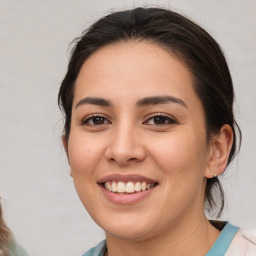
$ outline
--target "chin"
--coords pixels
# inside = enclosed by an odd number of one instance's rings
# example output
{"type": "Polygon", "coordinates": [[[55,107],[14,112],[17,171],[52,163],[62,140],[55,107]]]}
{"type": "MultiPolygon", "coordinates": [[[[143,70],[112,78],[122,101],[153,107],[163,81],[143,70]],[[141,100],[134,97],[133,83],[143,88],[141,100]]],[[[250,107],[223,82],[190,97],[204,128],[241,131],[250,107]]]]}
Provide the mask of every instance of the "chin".
{"type": "Polygon", "coordinates": [[[148,222],[144,220],[145,221],[141,221],[138,217],[133,221],[131,217],[125,220],[121,220],[123,219],[116,217],[118,218],[114,218],[110,221],[103,223],[98,223],[98,225],[102,228],[103,228],[106,233],[106,236],[113,236],[120,239],[138,241],[144,240],[149,238],[153,236],[153,232],[152,221],[148,222]],[[112,220],[117,220],[115,221],[112,220]]]}
{"type": "Polygon", "coordinates": [[[116,238],[128,241],[140,241],[145,240],[151,237],[151,235],[147,231],[139,229],[136,228],[136,229],[130,227],[130,228],[125,230],[123,227],[117,228],[115,228],[111,227],[111,230],[105,230],[106,234],[106,237],[111,236],[116,237],[116,238]]]}

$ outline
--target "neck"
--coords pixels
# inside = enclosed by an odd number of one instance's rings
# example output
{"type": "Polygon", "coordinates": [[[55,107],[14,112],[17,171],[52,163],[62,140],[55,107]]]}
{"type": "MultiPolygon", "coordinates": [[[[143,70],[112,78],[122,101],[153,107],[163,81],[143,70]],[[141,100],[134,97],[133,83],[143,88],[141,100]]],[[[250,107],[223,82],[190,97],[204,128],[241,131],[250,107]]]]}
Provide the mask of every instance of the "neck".
{"type": "Polygon", "coordinates": [[[135,256],[144,255],[151,256],[155,255],[164,256],[170,255],[174,256],[183,255],[196,256],[205,255],[211,247],[219,235],[220,231],[211,225],[203,214],[203,218],[200,218],[200,221],[194,222],[193,221],[185,222],[183,220],[182,224],[173,225],[173,227],[168,229],[167,231],[142,241],[133,241],[122,239],[115,237],[110,234],[106,234],[108,250],[106,256],[135,256]]]}

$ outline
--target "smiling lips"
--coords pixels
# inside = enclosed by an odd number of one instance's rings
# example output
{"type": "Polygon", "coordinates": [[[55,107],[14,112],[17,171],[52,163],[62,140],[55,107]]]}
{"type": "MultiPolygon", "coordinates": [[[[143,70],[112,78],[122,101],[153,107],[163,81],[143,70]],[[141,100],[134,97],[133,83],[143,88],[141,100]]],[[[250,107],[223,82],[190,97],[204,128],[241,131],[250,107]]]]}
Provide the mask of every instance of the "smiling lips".
{"type": "Polygon", "coordinates": [[[144,181],[142,182],[137,181],[137,182],[130,181],[126,182],[121,182],[123,181],[115,182],[116,181],[109,182],[109,181],[104,183],[104,186],[108,191],[116,193],[133,193],[147,190],[151,188],[156,184],[154,183],[148,183],[144,181]]]}
{"type": "Polygon", "coordinates": [[[132,194],[149,190],[159,184],[157,182],[142,176],[136,175],[122,175],[116,174],[118,175],[110,175],[103,178],[98,181],[98,183],[102,185],[107,191],[112,192],[118,194],[132,194]]]}

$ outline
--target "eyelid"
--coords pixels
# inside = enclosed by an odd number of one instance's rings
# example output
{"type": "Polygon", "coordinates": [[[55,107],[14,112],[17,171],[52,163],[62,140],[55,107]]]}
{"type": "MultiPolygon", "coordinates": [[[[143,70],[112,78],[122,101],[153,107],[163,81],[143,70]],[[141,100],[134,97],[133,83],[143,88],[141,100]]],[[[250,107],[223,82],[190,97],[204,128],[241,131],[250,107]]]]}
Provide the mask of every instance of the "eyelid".
{"type": "MultiPolygon", "coordinates": [[[[145,121],[142,123],[145,124],[151,119],[157,117],[161,117],[166,118],[167,122],[168,120],[169,122],[170,123],[165,125],[174,124],[178,124],[179,122],[172,116],[170,114],[162,113],[156,112],[158,113],[153,113],[146,116],[145,121]]],[[[85,116],[81,121],[81,125],[86,125],[90,119],[91,119],[95,117],[101,117],[105,119],[109,124],[111,124],[113,123],[109,120],[110,118],[104,114],[100,113],[95,113],[85,116]]],[[[103,123],[102,125],[104,125],[103,123]]],[[[91,126],[93,126],[92,124],[91,126]]],[[[99,124],[98,126],[100,126],[99,124]]]]}
{"type": "Polygon", "coordinates": [[[100,113],[92,113],[94,114],[90,114],[84,117],[81,121],[81,125],[86,125],[89,120],[96,117],[101,117],[108,121],[109,124],[111,124],[111,121],[109,121],[109,117],[104,114],[100,113]]]}
{"type": "Polygon", "coordinates": [[[176,118],[175,118],[169,114],[163,113],[162,113],[156,112],[158,113],[153,113],[147,116],[145,121],[142,123],[144,124],[150,120],[151,119],[157,117],[162,117],[167,119],[170,123],[171,124],[177,124],[179,123],[176,118]]]}

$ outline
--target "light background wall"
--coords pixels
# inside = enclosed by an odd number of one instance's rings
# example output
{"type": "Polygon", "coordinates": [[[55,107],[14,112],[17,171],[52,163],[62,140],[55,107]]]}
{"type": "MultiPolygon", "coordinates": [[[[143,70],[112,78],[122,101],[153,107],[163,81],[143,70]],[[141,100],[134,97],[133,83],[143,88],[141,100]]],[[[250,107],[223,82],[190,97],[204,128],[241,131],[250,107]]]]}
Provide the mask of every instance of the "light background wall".
{"type": "Polygon", "coordinates": [[[256,176],[255,160],[256,156],[256,53],[255,49],[256,35],[256,0],[175,0],[171,1],[109,0],[7,0],[0,0],[0,192],[6,220],[21,245],[33,256],[59,256],[80,255],[104,238],[104,233],[90,218],[82,206],[76,194],[69,172],[69,168],[61,143],[62,121],[60,112],[57,106],[57,94],[60,83],[65,73],[69,56],[69,43],[76,37],[92,22],[112,9],[121,9],[144,5],[150,6],[155,5],[166,6],[189,16],[208,30],[222,46],[227,57],[233,78],[237,97],[236,106],[236,115],[243,131],[243,139],[242,148],[238,159],[229,169],[224,178],[224,186],[227,193],[228,204],[223,219],[227,219],[238,226],[249,227],[256,226],[256,188],[255,184],[256,176]]]}

